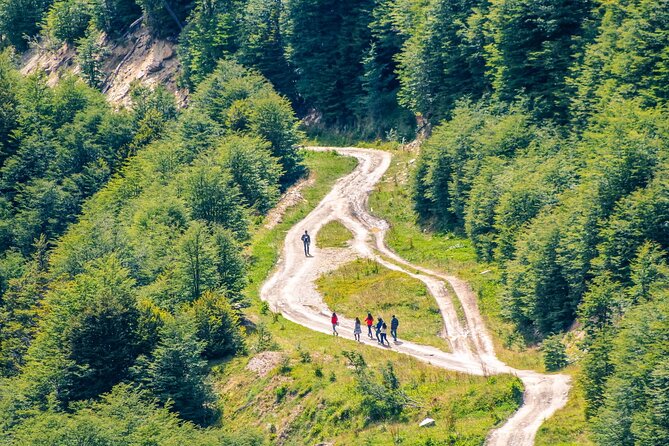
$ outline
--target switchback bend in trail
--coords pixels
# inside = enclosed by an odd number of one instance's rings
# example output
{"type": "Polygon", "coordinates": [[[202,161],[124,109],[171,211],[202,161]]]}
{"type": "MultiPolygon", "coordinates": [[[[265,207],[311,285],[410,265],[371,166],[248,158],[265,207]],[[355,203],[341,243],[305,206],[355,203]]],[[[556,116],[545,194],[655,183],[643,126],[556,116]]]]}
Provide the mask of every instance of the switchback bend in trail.
{"type": "MultiPolygon", "coordinates": [[[[313,148],[309,150],[323,151],[332,150],[342,155],[356,157],[358,165],[353,172],[340,179],[326,197],[307,216],[288,231],[279,262],[274,272],[261,288],[261,298],[269,304],[271,309],[298,324],[323,333],[331,333],[330,312],[316,288],[315,282],[323,273],[333,270],[354,258],[370,258],[392,270],[400,271],[423,282],[437,302],[443,318],[446,335],[453,352],[447,353],[433,347],[405,341],[391,349],[445,369],[479,375],[508,373],[518,375],[525,387],[522,404],[518,411],[501,426],[489,434],[485,444],[492,446],[510,445],[519,446],[531,446],[542,422],[566,404],[570,381],[568,376],[558,374],[546,375],[531,371],[513,369],[500,361],[495,355],[491,338],[485,327],[477,305],[476,297],[467,283],[457,278],[414,265],[400,257],[386,246],[384,238],[389,226],[387,222],[372,215],[367,208],[368,197],[389,166],[391,159],[390,153],[377,150],[354,148],[313,148]],[[306,228],[316,241],[320,227],[334,220],[339,221],[349,229],[354,237],[350,247],[319,249],[312,242],[312,257],[305,257],[300,237],[306,228]],[[464,322],[458,318],[447,284],[451,286],[465,314],[464,322]]],[[[353,339],[353,320],[339,317],[340,337],[353,339]]],[[[370,346],[384,348],[373,342],[370,346]]]]}

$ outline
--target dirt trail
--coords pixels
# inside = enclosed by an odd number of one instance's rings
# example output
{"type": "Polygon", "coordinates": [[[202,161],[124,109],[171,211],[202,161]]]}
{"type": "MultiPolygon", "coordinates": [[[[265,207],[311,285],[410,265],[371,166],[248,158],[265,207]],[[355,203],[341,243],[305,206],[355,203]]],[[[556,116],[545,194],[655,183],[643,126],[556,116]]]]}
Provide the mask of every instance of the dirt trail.
{"type": "MultiPolygon", "coordinates": [[[[331,333],[330,312],[313,282],[325,272],[332,270],[356,257],[370,258],[393,270],[401,271],[423,282],[437,301],[443,317],[446,335],[453,351],[446,353],[436,348],[404,341],[384,347],[372,340],[366,344],[377,348],[388,348],[445,369],[479,375],[513,373],[523,381],[525,388],[523,405],[506,423],[491,432],[485,444],[493,446],[509,445],[520,446],[532,446],[536,433],[543,421],[566,404],[570,377],[563,375],[545,375],[530,371],[516,370],[502,363],[495,355],[492,341],[478,309],[476,297],[467,283],[455,277],[446,275],[409,263],[388,248],[383,240],[389,223],[370,214],[367,207],[368,196],[390,165],[391,155],[386,152],[368,149],[348,148],[310,148],[317,151],[334,150],[343,155],[356,157],[359,165],[353,172],[339,180],[330,192],[311,213],[289,231],[275,272],[262,287],[261,298],[269,303],[273,311],[279,312],[288,319],[316,331],[331,333]],[[315,239],[321,227],[333,220],[338,220],[353,233],[353,242],[348,249],[317,249],[315,239]],[[305,258],[299,237],[306,228],[312,235],[312,257],[305,258]],[[465,313],[464,325],[458,318],[446,282],[451,286],[465,313]]],[[[352,339],[353,321],[340,317],[340,337],[352,339]]]]}

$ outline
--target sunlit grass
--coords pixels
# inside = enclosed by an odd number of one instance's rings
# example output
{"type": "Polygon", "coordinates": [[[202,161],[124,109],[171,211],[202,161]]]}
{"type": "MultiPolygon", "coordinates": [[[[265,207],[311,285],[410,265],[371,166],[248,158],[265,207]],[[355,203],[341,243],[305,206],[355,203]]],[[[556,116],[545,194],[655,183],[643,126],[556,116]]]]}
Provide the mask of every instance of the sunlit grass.
{"type": "Polygon", "coordinates": [[[423,229],[418,225],[410,194],[410,185],[416,153],[406,150],[394,150],[391,166],[370,197],[370,205],[373,212],[390,222],[391,226],[386,238],[388,245],[401,256],[410,262],[425,266],[438,271],[455,275],[469,282],[478,297],[479,308],[493,337],[497,355],[506,363],[516,368],[543,371],[543,366],[540,354],[536,348],[524,345],[522,338],[510,323],[503,319],[501,301],[502,289],[499,271],[495,265],[482,263],[477,260],[471,242],[462,235],[451,233],[441,233],[423,229]]]}
{"type": "Polygon", "coordinates": [[[590,439],[588,435],[588,425],[585,415],[585,399],[582,390],[574,378],[569,395],[568,402],[566,406],[558,411],[550,418],[543,423],[537,434],[535,442],[535,446],[590,446],[594,444],[590,439]]]}
{"type": "Polygon", "coordinates": [[[348,243],[353,237],[350,231],[340,222],[335,220],[324,225],[318,232],[316,236],[316,243],[319,248],[341,248],[346,247],[348,243]]]}
{"type": "MultiPolygon", "coordinates": [[[[443,321],[437,305],[423,283],[400,272],[390,270],[369,259],[358,259],[326,274],[317,281],[317,285],[330,309],[350,318],[359,317],[363,325],[363,336],[367,336],[364,322],[367,312],[371,312],[375,319],[380,315],[389,326],[392,315],[396,315],[400,321],[399,338],[424,344],[432,345],[446,351],[450,348],[447,341],[440,336],[443,329],[443,321]]],[[[388,331],[389,340],[392,340],[388,331]]]]}

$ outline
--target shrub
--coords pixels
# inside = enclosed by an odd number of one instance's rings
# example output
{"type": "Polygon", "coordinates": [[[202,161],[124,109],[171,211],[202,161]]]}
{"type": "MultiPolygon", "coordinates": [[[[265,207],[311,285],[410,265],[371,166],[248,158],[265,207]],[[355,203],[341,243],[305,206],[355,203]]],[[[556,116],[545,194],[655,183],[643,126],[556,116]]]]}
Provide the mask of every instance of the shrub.
{"type": "Polygon", "coordinates": [[[228,355],[232,355],[244,349],[243,336],[240,330],[239,318],[225,298],[225,297],[215,293],[207,291],[197,300],[191,306],[197,328],[197,334],[199,339],[205,342],[204,356],[209,359],[220,358],[228,355]]]}
{"type": "Polygon", "coordinates": [[[57,43],[63,42],[72,43],[85,35],[88,26],[91,19],[91,10],[90,3],[84,0],[65,0],[55,2],[48,11],[43,28],[47,36],[54,40],[57,43]]]}
{"type": "Polygon", "coordinates": [[[568,358],[566,354],[565,347],[562,341],[562,336],[559,334],[555,334],[546,338],[543,342],[541,347],[544,357],[544,362],[545,366],[548,371],[555,371],[565,367],[568,363],[568,358]]]}

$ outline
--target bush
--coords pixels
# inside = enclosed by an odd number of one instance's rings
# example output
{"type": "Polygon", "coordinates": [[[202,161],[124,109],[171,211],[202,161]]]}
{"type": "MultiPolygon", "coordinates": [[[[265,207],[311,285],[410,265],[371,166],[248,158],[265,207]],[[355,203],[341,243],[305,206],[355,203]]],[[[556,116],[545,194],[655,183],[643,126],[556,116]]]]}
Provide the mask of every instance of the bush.
{"type": "Polygon", "coordinates": [[[548,371],[556,371],[566,366],[569,362],[566,353],[561,334],[555,334],[546,338],[543,342],[541,347],[544,357],[544,362],[545,366],[548,371]]]}
{"type": "Polygon", "coordinates": [[[55,2],[48,11],[43,28],[47,36],[54,40],[57,43],[63,42],[72,43],[84,36],[92,16],[92,12],[89,2],[82,0],[64,0],[55,2]]]}
{"type": "Polygon", "coordinates": [[[215,293],[208,291],[192,304],[191,308],[197,328],[197,334],[199,339],[205,342],[204,356],[209,359],[219,358],[234,354],[244,349],[243,336],[240,330],[239,318],[225,298],[225,297],[215,293]]]}

